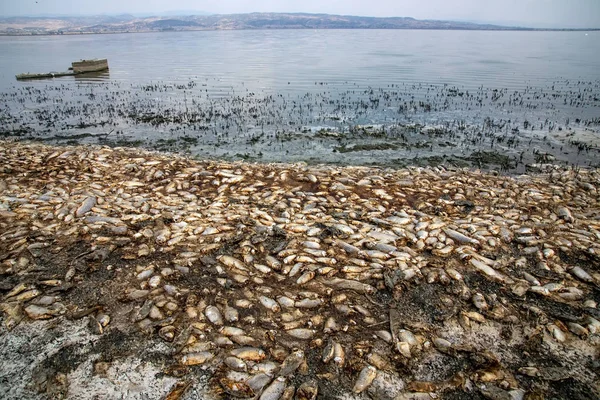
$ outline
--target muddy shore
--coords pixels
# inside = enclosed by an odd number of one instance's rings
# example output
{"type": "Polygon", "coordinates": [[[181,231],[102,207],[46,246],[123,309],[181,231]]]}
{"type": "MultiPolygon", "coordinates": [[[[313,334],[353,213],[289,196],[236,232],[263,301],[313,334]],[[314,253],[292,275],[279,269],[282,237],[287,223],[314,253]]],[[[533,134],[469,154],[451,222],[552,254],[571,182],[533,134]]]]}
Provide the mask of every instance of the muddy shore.
{"type": "Polygon", "coordinates": [[[209,161],[133,148],[98,146],[51,146],[39,143],[4,141],[0,143],[0,332],[0,391],[6,399],[75,398],[79,399],[308,398],[373,399],[531,399],[550,398],[595,399],[600,397],[600,201],[600,170],[544,164],[528,175],[509,175],[449,166],[404,168],[209,161]]]}
{"type": "Polygon", "coordinates": [[[454,168],[469,167],[513,173],[539,172],[539,164],[550,163],[566,167],[598,167],[599,154],[600,120],[598,113],[600,81],[557,81],[542,87],[527,87],[517,90],[489,87],[469,88],[446,85],[400,83],[378,88],[348,83],[336,85],[318,81],[309,91],[263,89],[251,91],[243,84],[226,87],[218,80],[191,80],[186,83],[153,82],[145,84],[128,84],[116,81],[102,83],[62,84],[58,81],[42,85],[15,87],[0,94],[0,138],[43,141],[48,144],[87,144],[132,147],[181,153],[202,159],[260,162],[305,162],[309,164],[354,165],[399,168],[411,166],[446,166],[454,168]]]}

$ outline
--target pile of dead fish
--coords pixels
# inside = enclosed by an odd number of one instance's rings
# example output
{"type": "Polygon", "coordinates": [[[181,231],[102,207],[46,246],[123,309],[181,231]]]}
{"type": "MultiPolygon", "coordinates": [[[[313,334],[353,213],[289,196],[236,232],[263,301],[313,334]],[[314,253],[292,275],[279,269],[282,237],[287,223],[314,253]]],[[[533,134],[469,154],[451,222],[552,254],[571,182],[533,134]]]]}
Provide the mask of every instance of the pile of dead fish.
{"type": "Polygon", "coordinates": [[[52,147],[36,144],[1,142],[0,153],[0,279],[2,322],[8,330],[29,319],[88,318],[92,331],[100,335],[111,329],[135,331],[170,341],[174,360],[164,371],[182,379],[166,397],[179,398],[194,382],[195,372],[211,373],[215,396],[269,399],[310,399],[353,395],[382,399],[415,399],[443,396],[507,399],[556,397],[597,398],[599,388],[600,301],[600,171],[551,168],[539,175],[508,176],[469,170],[434,168],[387,169],[286,164],[261,165],[202,161],[132,149],[100,147],[52,147]]]}

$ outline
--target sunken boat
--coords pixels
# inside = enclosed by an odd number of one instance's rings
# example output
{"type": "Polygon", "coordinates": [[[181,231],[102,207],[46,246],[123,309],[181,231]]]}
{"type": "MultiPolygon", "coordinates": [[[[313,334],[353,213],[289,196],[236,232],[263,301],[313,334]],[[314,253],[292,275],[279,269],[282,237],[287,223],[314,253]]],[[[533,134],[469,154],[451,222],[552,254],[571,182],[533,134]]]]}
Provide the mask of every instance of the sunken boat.
{"type": "Polygon", "coordinates": [[[107,59],[93,59],[89,60],[83,60],[72,62],[72,69],[74,73],[79,74],[77,73],[95,72],[104,71],[109,69],[108,63],[107,59]]]}
{"type": "Polygon", "coordinates": [[[86,73],[105,71],[109,69],[107,59],[96,59],[84,60],[72,62],[71,68],[70,66],[69,71],[61,72],[37,73],[25,73],[16,75],[16,80],[42,79],[66,76],[78,75],[86,73]]]}

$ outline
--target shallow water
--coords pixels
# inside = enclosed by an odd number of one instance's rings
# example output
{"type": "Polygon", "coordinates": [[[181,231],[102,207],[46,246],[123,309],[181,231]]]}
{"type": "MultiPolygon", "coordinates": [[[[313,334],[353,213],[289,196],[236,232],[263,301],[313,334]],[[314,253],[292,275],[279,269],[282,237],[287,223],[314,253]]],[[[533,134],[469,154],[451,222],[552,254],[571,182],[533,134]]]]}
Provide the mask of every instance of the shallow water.
{"type": "Polygon", "coordinates": [[[203,157],[245,158],[266,161],[299,161],[351,163],[395,163],[400,160],[446,156],[468,157],[478,151],[500,152],[517,160],[536,161],[537,153],[550,153],[561,162],[593,165],[598,155],[576,147],[560,149],[564,143],[552,142],[552,132],[585,130],[597,135],[600,111],[600,32],[511,32],[363,30],[269,30],[263,31],[226,31],[35,37],[0,37],[0,120],[4,137],[19,130],[21,138],[43,138],[60,143],[66,140],[140,145],[165,150],[185,150],[203,157]],[[65,70],[73,60],[106,56],[109,60],[109,73],[35,81],[17,82],[15,73],[65,70]],[[441,127],[434,136],[423,131],[422,126],[441,127]],[[379,126],[360,131],[355,126],[379,126]]]}

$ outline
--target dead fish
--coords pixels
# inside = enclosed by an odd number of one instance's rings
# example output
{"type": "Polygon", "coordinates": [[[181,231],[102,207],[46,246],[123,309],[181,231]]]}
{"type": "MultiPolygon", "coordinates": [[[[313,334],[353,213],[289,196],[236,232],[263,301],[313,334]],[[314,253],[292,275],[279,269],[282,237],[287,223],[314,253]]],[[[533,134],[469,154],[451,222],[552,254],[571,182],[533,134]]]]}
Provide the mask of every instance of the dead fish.
{"type": "Polygon", "coordinates": [[[386,370],[390,371],[394,368],[390,362],[380,354],[373,352],[367,356],[367,361],[378,370],[386,370]]]}
{"type": "Polygon", "coordinates": [[[315,400],[318,394],[318,383],[314,380],[310,380],[301,384],[297,391],[296,390],[295,400],[315,400]]]}
{"type": "Polygon", "coordinates": [[[217,257],[218,260],[225,265],[231,268],[236,268],[243,271],[247,271],[247,269],[243,262],[231,256],[223,255],[217,257]]]}
{"type": "Polygon", "coordinates": [[[180,381],[175,384],[170,391],[164,398],[164,400],[179,400],[186,392],[191,386],[192,382],[190,381],[180,381]]]}
{"type": "Polygon", "coordinates": [[[207,307],[206,306],[205,312],[204,310],[205,315],[210,322],[215,325],[223,325],[223,318],[220,311],[219,310],[216,306],[211,305],[207,307]]]}
{"type": "Polygon", "coordinates": [[[400,341],[408,343],[411,346],[416,346],[419,344],[418,340],[414,334],[410,331],[405,329],[400,329],[397,334],[400,341]]]}
{"type": "Polygon", "coordinates": [[[266,374],[270,376],[274,376],[275,372],[279,369],[279,365],[277,363],[269,361],[270,362],[262,362],[253,366],[252,368],[252,372],[255,373],[259,372],[262,373],[266,374]]]}
{"type": "Polygon", "coordinates": [[[413,392],[415,392],[428,393],[437,391],[439,389],[439,385],[433,382],[423,381],[413,381],[409,383],[408,382],[407,389],[413,392]]]}
{"type": "Polygon", "coordinates": [[[579,279],[586,282],[593,282],[593,280],[592,276],[580,267],[576,266],[569,271],[570,273],[579,279]]]}
{"type": "Polygon", "coordinates": [[[300,339],[308,339],[312,338],[316,331],[311,329],[299,328],[295,328],[297,329],[291,329],[285,332],[289,335],[295,338],[300,339]]]}
{"type": "Polygon", "coordinates": [[[322,362],[327,363],[333,359],[334,355],[335,347],[335,342],[332,340],[330,338],[327,344],[324,348],[322,354],[322,362]]]}
{"type": "Polygon", "coordinates": [[[595,334],[600,333],[600,321],[590,316],[589,315],[586,319],[587,324],[587,328],[590,333],[595,334]]]}
{"type": "Polygon", "coordinates": [[[532,275],[525,271],[523,271],[522,274],[523,278],[529,282],[531,284],[535,286],[541,286],[541,283],[532,275]]]}
{"type": "Polygon", "coordinates": [[[303,250],[304,252],[316,257],[325,257],[327,256],[327,252],[323,250],[314,249],[308,248],[304,248],[303,250]]]}
{"type": "Polygon", "coordinates": [[[396,343],[396,348],[401,355],[407,358],[411,358],[412,356],[410,349],[410,344],[406,342],[402,341],[400,341],[396,343]]]}
{"type": "Polygon", "coordinates": [[[370,365],[368,365],[362,369],[357,379],[353,388],[353,393],[358,394],[362,392],[369,387],[378,374],[376,368],[370,365]]]}
{"type": "Polygon", "coordinates": [[[562,342],[566,341],[566,336],[565,334],[557,325],[553,324],[548,324],[547,328],[549,331],[557,341],[562,342]]]}
{"type": "Polygon", "coordinates": [[[224,311],[224,315],[225,319],[229,322],[235,322],[239,320],[239,314],[237,310],[233,307],[226,305],[224,311]]]}
{"type": "Polygon", "coordinates": [[[109,315],[108,314],[100,313],[96,316],[96,319],[101,326],[104,327],[105,327],[109,324],[111,319],[109,315]]]}
{"type": "Polygon", "coordinates": [[[352,228],[347,225],[339,223],[340,224],[335,224],[334,223],[333,228],[347,235],[353,235],[355,232],[352,228]]]}
{"type": "Polygon", "coordinates": [[[273,381],[263,392],[258,400],[279,400],[283,393],[285,389],[286,385],[286,378],[281,376],[273,381]]]}
{"type": "Polygon", "coordinates": [[[272,256],[266,256],[265,259],[267,266],[277,271],[280,271],[281,269],[281,262],[274,257],[272,256]]]}
{"type": "Polygon", "coordinates": [[[65,280],[66,282],[70,282],[73,277],[74,277],[76,273],[76,269],[73,265],[72,267],[71,265],[65,274],[65,280]]]}
{"type": "Polygon", "coordinates": [[[463,314],[471,320],[481,323],[484,323],[486,320],[484,316],[477,312],[471,311],[469,312],[463,312],[463,314]]]}
{"type": "Polygon", "coordinates": [[[17,285],[5,295],[5,298],[9,298],[17,295],[30,287],[30,286],[24,283],[21,283],[17,285]]]}
{"type": "Polygon", "coordinates": [[[567,207],[563,206],[559,206],[557,209],[557,213],[558,217],[568,222],[572,222],[575,220],[574,219],[570,211],[567,207]]]}
{"type": "Polygon", "coordinates": [[[266,353],[261,349],[253,347],[241,347],[243,348],[238,348],[231,351],[230,354],[234,356],[243,360],[254,361],[261,361],[266,358],[266,353]]]}
{"type": "Polygon", "coordinates": [[[142,306],[136,311],[133,314],[132,321],[136,322],[140,321],[144,319],[149,315],[151,310],[154,305],[154,303],[150,300],[146,300],[142,306]]]}
{"type": "Polygon", "coordinates": [[[452,350],[452,345],[448,340],[441,338],[436,338],[432,341],[434,345],[440,352],[447,353],[451,350],[452,350]]]}
{"type": "Polygon", "coordinates": [[[321,249],[321,246],[319,242],[315,241],[305,241],[302,243],[303,247],[310,249],[314,249],[316,250],[321,249]]]}
{"type": "Polygon", "coordinates": [[[275,300],[265,296],[261,295],[258,298],[261,304],[266,308],[272,311],[273,312],[279,312],[281,309],[280,305],[275,300]]]}
{"type": "Polygon", "coordinates": [[[303,350],[298,350],[291,353],[284,361],[281,366],[280,373],[279,371],[280,376],[288,376],[294,373],[298,368],[305,360],[305,356],[303,350]]]}
{"type": "Polygon", "coordinates": [[[536,377],[540,375],[540,372],[538,368],[536,367],[522,367],[518,369],[518,372],[524,375],[532,377],[536,377]]]}
{"type": "Polygon", "coordinates": [[[224,391],[228,394],[234,397],[241,398],[249,398],[255,396],[254,390],[245,382],[241,382],[237,381],[227,378],[220,378],[219,382],[224,391]]]}
{"type": "Polygon", "coordinates": [[[314,278],[315,274],[315,272],[313,271],[309,271],[307,272],[306,272],[299,277],[296,282],[299,285],[301,285],[308,282],[314,278]]]}
{"type": "Polygon", "coordinates": [[[452,253],[454,249],[452,246],[446,246],[440,249],[434,249],[432,250],[432,254],[433,254],[440,257],[449,257],[452,253]]]}
{"type": "Polygon", "coordinates": [[[254,346],[258,344],[258,341],[254,338],[250,336],[244,335],[234,335],[236,336],[231,336],[230,339],[235,343],[240,345],[249,346],[254,346]]]}
{"type": "Polygon", "coordinates": [[[499,400],[510,400],[514,398],[507,391],[500,388],[492,384],[482,384],[478,386],[481,393],[484,397],[488,399],[499,400]]]}
{"type": "Polygon", "coordinates": [[[212,350],[214,347],[213,343],[209,342],[194,342],[186,346],[181,350],[183,354],[194,353],[212,350]]]}
{"type": "Polygon", "coordinates": [[[246,384],[256,393],[257,393],[261,392],[264,387],[272,380],[272,377],[266,374],[262,373],[258,373],[258,374],[252,376],[246,380],[246,384]]]}
{"type": "Polygon", "coordinates": [[[150,292],[151,291],[147,290],[137,289],[139,290],[135,290],[128,294],[128,298],[131,300],[135,301],[144,299],[150,292]]]}
{"type": "Polygon", "coordinates": [[[345,363],[345,353],[343,348],[341,344],[336,342],[335,344],[334,342],[334,355],[333,359],[335,364],[339,367],[342,367],[345,363]]]}
{"type": "Polygon", "coordinates": [[[154,269],[153,268],[149,268],[151,269],[148,269],[139,273],[136,277],[139,280],[145,280],[149,278],[154,273],[154,269]]]}
{"type": "Polygon", "coordinates": [[[335,319],[335,318],[330,316],[325,322],[323,332],[326,333],[334,332],[339,330],[339,327],[335,319]]]}
{"type": "Polygon", "coordinates": [[[76,211],[75,215],[76,217],[80,217],[91,210],[96,204],[97,200],[97,198],[93,196],[90,196],[85,199],[80,206],[76,211]]]}
{"type": "Polygon", "coordinates": [[[306,308],[310,309],[312,308],[316,308],[322,305],[323,304],[323,300],[319,299],[311,299],[307,298],[294,302],[294,306],[298,308],[306,308]]]}
{"type": "Polygon", "coordinates": [[[343,249],[346,253],[351,254],[357,254],[361,253],[360,249],[341,240],[336,240],[336,245],[343,249]]]}
{"type": "Polygon", "coordinates": [[[28,317],[35,320],[42,319],[47,319],[51,318],[55,315],[55,311],[48,308],[43,307],[35,305],[28,305],[24,310],[28,317]]]}
{"type": "Polygon", "coordinates": [[[200,365],[205,363],[213,358],[215,356],[211,353],[206,351],[201,351],[203,352],[189,353],[184,355],[181,359],[181,364],[188,366],[200,365]]]}
{"type": "Polygon", "coordinates": [[[475,293],[472,297],[473,304],[474,304],[477,309],[482,310],[487,310],[489,307],[484,297],[481,293],[475,293]]]}
{"type": "Polygon", "coordinates": [[[265,274],[268,274],[272,272],[272,269],[265,265],[259,264],[253,264],[254,268],[261,272],[265,274]]]}
{"type": "Polygon", "coordinates": [[[279,400],[294,400],[295,388],[295,386],[293,385],[288,385],[285,389],[281,396],[279,400]]]}
{"type": "Polygon", "coordinates": [[[478,240],[469,237],[461,233],[449,228],[443,228],[443,230],[446,234],[449,237],[458,242],[463,243],[469,244],[478,245],[480,244],[478,240]]]}
{"type": "Polygon", "coordinates": [[[0,310],[7,314],[6,315],[4,322],[7,330],[10,331],[21,322],[24,317],[22,308],[20,303],[13,302],[11,303],[0,303],[0,310]]]}
{"type": "Polygon", "coordinates": [[[292,299],[286,296],[278,296],[277,298],[277,302],[283,307],[287,308],[291,308],[294,307],[295,303],[296,302],[292,299]]]}
{"type": "Polygon", "coordinates": [[[360,293],[372,294],[376,292],[376,290],[373,286],[356,281],[338,278],[331,278],[333,279],[323,280],[324,284],[335,287],[339,289],[343,289],[354,290],[360,293]]]}
{"type": "Polygon", "coordinates": [[[532,286],[528,288],[528,291],[542,295],[547,296],[551,295],[550,294],[550,292],[547,288],[540,286],[532,286]]]}
{"type": "Polygon", "coordinates": [[[586,337],[589,336],[589,330],[585,328],[581,325],[573,322],[567,322],[566,324],[569,330],[570,331],[574,334],[582,337],[586,337]]]}
{"type": "Polygon", "coordinates": [[[244,335],[246,333],[243,329],[235,327],[229,326],[223,326],[219,331],[222,335],[231,337],[232,336],[244,335]]]}
{"type": "Polygon", "coordinates": [[[34,298],[42,294],[42,292],[36,289],[32,289],[21,293],[13,297],[11,300],[13,300],[21,302],[25,302],[34,298]]]}
{"type": "Polygon", "coordinates": [[[385,330],[380,330],[375,332],[375,336],[385,341],[386,342],[391,343],[393,340],[392,334],[389,331],[385,330]]]}
{"type": "Polygon", "coordinates": [[[224,359],[224,364],[234,371],[246,372],[247,370],[247,364],[242,360],[238,358],[233,356],[229,356],[224,359]]]}
{"type": "Polygon", "coordinates": [[[508,277],[505,276],[498,272],[493,268],[481,261],[471,257],[470,262],[473,266],[484,274],[493,279],[504,283],[511,284],[515,282],[508,277]]]}

